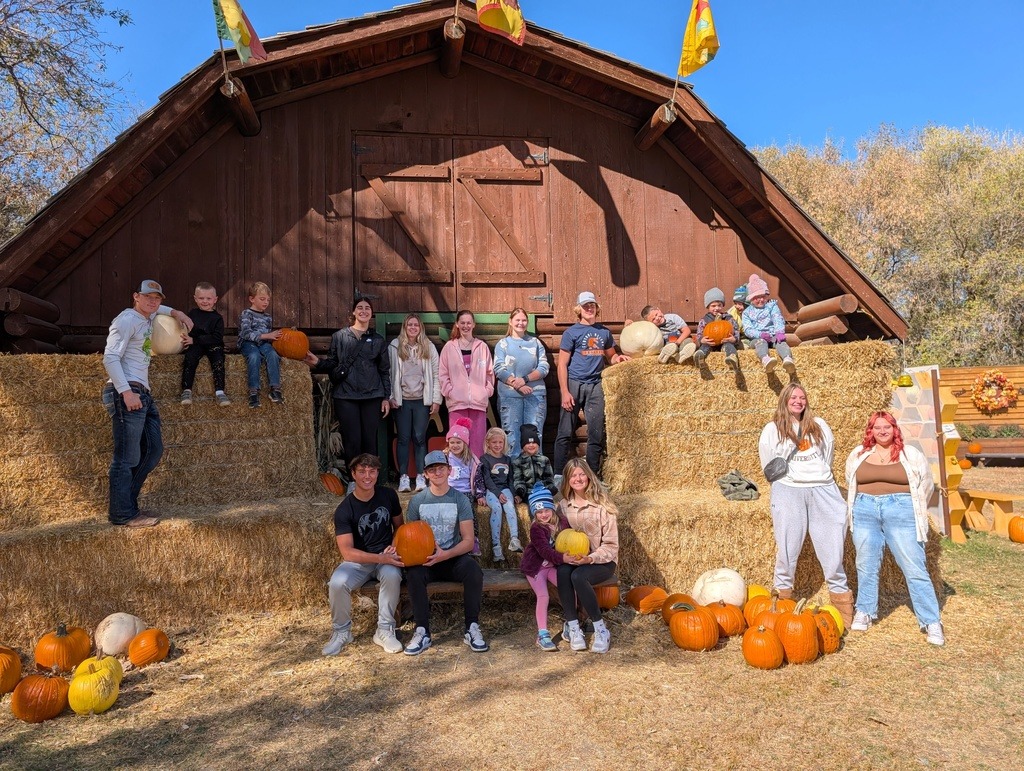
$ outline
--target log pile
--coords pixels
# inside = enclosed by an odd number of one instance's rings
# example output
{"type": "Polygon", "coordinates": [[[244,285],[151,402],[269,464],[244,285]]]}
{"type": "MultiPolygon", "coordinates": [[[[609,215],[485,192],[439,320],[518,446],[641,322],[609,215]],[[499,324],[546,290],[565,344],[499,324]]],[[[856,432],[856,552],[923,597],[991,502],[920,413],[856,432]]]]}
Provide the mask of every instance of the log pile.
{"type": "Polygon", "coordinates": [[[54,304],[12,288],[1,288],[0,293],[0,351],[21,354],[54,354],[62,352],[59,344],[64,332],[56,323],[60,316],[60,309],[54,304]]]}

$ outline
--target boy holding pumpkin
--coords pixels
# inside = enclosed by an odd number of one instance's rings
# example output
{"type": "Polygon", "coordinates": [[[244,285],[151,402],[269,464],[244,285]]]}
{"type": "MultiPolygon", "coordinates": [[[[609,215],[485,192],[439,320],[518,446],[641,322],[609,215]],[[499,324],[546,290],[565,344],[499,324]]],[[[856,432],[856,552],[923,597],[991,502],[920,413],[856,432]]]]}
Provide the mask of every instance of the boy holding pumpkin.
{"type": "Polygon", "coordinates": [[[379,581],[378,606],[378,625],[372,641],[389,653],[398,653],[404,648],[395,635],[396,620],[395,615],[400,593],[403,564],[392,544],[395,530],[402,524],[402,509],[396,492],[389,487],[377,486],[381,461],[376,456],[366,453],[353,458],[351,465],[354,489],[335,510],[334,519],[337,545],[343,560],[334,571],[329,582],[329,600],[333,626],[331,638],[322,650],[324,656],[337,655],[353,638],[351,631],[351,592],[373,578],[379,581]]]}
{"type": "Polygon", "coordinates": [[[704,301],[707,312],[698,323],[696,335],[701,344],[694,357],[695,362],[700,368],[710,351],[721,350],[726,354],[725,361],[737,374],[739,370],[736,345],[739,339],[739,331],[735,321],[730,314],[726,312],[724,294],[720,288],[714,287],[705,292],[704,301]]]}
{"type": "Polygon", "coordinates": [[[209,360],[215,388],[215,396],[218,406],[229,407],[231,403],[225,391],[224,321],[222,316],[215,308],[218,298],[217,292],[214,286],[207,282],[199,282],[194,289],[194,300],[197,306],[189,311],[188,315],[194,325],[191,334],[192,344],[184,350],[181,382],[182,388],[180,403],[184,405],[192,405],[192,389],[197,368],[204,354],[209,360]]]}

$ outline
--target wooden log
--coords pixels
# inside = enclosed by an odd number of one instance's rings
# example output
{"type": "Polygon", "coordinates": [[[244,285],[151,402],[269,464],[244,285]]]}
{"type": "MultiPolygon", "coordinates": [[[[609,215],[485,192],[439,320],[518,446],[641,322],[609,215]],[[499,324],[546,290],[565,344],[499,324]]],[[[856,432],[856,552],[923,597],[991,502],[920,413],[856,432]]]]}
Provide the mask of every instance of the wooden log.
{"type": "Polygon", "coordinates": [[[839,296],[817,302],[800,308],[797,313],[797,322],[804,323],[819,320],[832,315],[844,315],[855,312],[859,307],[858,299],[853,294],[844,294],[839,296]]]}
{"type": "Polygon", "coordinates": [[[791,347],[795,347],[801,344],[801,339],[796,335],[792,333],[788,333],[786,336],[786,343],[791,347]]]}
{"type": "Polygon", "coordinates": [[[844,316],[829,316],[825,318],[801,324],[796,328],[795,333],[803,342],[822,337],[844,335],[849,328],[844,316]]]}
{"type": "Polygon", "coordinates": [[[654,112],[649,120],[636,134],[633,141],[635,146],[642,151],[649,149],[665,132],[675,121],[677,117],[673,103],[669,102],[659,106],[654,112]]]}
{"type": "Polygon", "coordinates": [[[459,74],[462,58],[463,47],[465,42],[466,27],[462,21],[456,18],[451,18],[444,24],[444,45],[440,63],[440,72],[447,78],[455,78],[459,74]]]}
{"type": "Polygon", "coordinates": [[[56,345],[31,338],[25,337],[4,341],[1,349],[14,354],[57,354],[64,353],[62,349],[56,345]]]}
{"type": "Polygon", "coordinates": [[[60,308],[54,304],[10,287],[0,289],[0,310],[11,312],[18,311],[55,324],[60,316],[60,308]]]}
{"type": "Polygon", "coordinates": [[[833,344],[833,340],[828,337],[823,337],[819,338],[815,338],[810,340],[804,340],[800,342],[800,346],[802,347],[820,345],[829,345],[833,344]]]}
{"type": "Polygon", "coordinates": [[[7,313],[3,319],[3,330],[13,338],[27,337],[54,344],[58,343],[63,335],[61,328],[54,324],[23,313],[7,313]]]}
{"type": "Polygon", "coordinates": [[[230,108],[240,132],[243,136],[250,137],[258,135],[261,129],[261,123],[245,87],[241,81],[229,78],[227,82],[221,85],[219,90],[228,102],[230,108]]]}

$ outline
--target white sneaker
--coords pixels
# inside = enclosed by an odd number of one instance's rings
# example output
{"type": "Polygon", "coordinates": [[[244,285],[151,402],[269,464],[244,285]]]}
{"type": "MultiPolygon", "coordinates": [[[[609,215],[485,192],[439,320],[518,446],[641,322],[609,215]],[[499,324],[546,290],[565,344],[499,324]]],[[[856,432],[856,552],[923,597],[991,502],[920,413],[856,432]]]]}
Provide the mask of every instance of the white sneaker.
{"type": "Polygon", "coordinates": [[[398,639],[393,629],[378,627],[373,637],[373,642],[384,649],[388,653],[394,654],[403,651],[403,646],[398,639]]]}
{"type": "Polygon", "coordinates": [[[777,366],[778,361],[770,356],[764,356],[761,361],[765,372],[770,373],[774,371],[777,366]]]}
{"type": "Polygon", "coordinates": [[[510,538],[508,549],[511,552],[522,552],[523,548],[519,539],[515,537],[510,538]]]}
{"type": "Polygon", "coordinates": [[[944,632],[941,622],[934,622],[926,626],[927,642],[933,645],[939,646],[943,646],[945,642],[944,632]]]}
{"type": "Polygon", "coordinates": [[[790,357],[785,357],[782,362],[783,366],[787,373],[791,375],[796,373],[796,366],[794,360],[790,357]]]}
{"type": "Polygon", "coordinates": [[[595,629],[590,649],[591,653],[607,653],[610,647],[610,631],[606,627],[603,629],[595,629]]]}
{"type": "Polygon", "coordinates": [[[411,491],[410,479],[408,475],[403,474],[400,478],[398,489],[398,492],[407,492],[411,491]]]}
{"type": "Polygon", "coordinates": [[[856,611],[854,618],[850,627],[851,631],[863,632],[868,630],[872,626],[873,622],[871,618],[867,613],[860,611],[856,611]]]}
{"type": "Polygon", "coordinates": [[[333,656],[339,654],[342,649],[347,645],[352,642],[353,638],[350,630],[334,630],[330,639],[327,644],[322,648],[322,656],[333,656]]]}
{"type": "Polygon", "coordinates": [[[431,647],[432,641],[430,636],[423,627],[416,627],[414,634],[404,650],[404,654],[413,656],[418,655],[424,651],[431,647]]]}
{"type": "Polygon", "coordinates": [[[192,389],[186,389],[182,391],[180,398],[180,404],[186,406],[191,405],[193,401],[192,389]]]}
{"type": "Polygon", "coordinates": [[[584,634],[581,628],[578,626],[574,629],[570,627],[569,622],[564,622],[562,632],[562,638],[569,642],[571,650],[576,651],[583,651],[587,649],[587,646],[584,634]]]}
{"type": "Polygon", "coordinates": [[[682,364],[692,359],[697,350],[696,344],[691,341],[687,341],[682,347],[680,347],[677,358],[678,363],[682,364]]]}
{"type": "Polygon", "coordinates": [[[415,491],[418,492],[424,490],[427,486],[427,482],[423,474],[417,474],[415,481],[415,491]]]}
{"type": "Polygon", "coordinates": [[[464,641],[466,645],[470,646],[471,650],[475,652],[485,652],[489,650],[489,644],[485,641],[478,623],[473,621],[464,635],[464,641]]]}

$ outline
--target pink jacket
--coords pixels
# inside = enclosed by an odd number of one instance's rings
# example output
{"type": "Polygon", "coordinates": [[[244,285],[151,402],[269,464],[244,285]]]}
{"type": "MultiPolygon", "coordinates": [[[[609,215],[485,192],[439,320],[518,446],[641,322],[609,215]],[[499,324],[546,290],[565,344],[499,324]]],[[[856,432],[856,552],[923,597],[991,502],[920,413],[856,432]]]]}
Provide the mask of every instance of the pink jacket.
{"type": "Polygon", "coordinates": [[[444,346],[440,354],[439,369],[439,378],[441,390],[449,410],[459,410],[472,409],[486,411],[490,397],[494,390],[494,377],[492,369],[492,355],[486,343],[478,338],[474,338],[471,348],[471,372],[467,375],[462,356],[459,340],[450,340],[444,346]]]}

